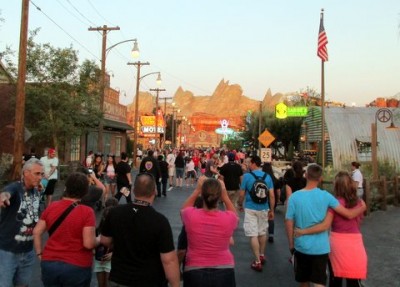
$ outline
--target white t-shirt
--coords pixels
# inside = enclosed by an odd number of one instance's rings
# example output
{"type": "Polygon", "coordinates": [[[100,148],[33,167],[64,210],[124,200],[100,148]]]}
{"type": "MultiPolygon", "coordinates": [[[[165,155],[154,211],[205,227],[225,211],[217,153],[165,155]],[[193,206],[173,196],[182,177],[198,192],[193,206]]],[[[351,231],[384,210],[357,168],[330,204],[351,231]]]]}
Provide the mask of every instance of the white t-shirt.
{"type": "Polygon", "coordinates": [[[55,171],[52,173],[48,179],[58,179],[58,170],[57,170],[59,163],[59,161],[57,157],[51,158],[45,156],[40,159],[40,161],[43,163],[45,176],[49,174],[52,167],[56,167],[55,171]]]}
{"type": "Polygon", "coordinates": [[[167,167],[171,168],[174,168],[175,164],[175,155],[173,153],[169,153],[171,154],[168,154],[166,160],[169,166],[167,167]]]}
{"type": "Polygon", "coordinates": [[[190,171],[194,171],[195,169],[194,163],[192,159],[191,161],[186,164],[186,168],[188,172],[190,171]]]}
{"type": "Polygon", "coordinates": [[[362,188],[363,186],[362,187],[363,181],[363,177],[359,169],[355,169],[352,174],[352,178],[353,180],[358,182],[358,188],[362,188]]]}

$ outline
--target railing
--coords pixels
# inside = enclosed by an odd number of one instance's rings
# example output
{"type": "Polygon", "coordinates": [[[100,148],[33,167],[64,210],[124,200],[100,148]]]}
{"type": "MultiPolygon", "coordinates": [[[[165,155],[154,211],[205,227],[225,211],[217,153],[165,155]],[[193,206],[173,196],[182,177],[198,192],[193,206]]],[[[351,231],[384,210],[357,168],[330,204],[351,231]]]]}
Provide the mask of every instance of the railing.
{"type": "MultiPolygon", "coordinates": [[[[392,204],[395,206],[399,206],[400,202],[400,175],[396,175],[392,180],[387,180],[386,176],[382,176],[377,180],[364,180],[363,187],[364,185],[364,193],[363,198],[367,206],[366,215],[368,215],[372,212],[376,210],[387,210],[388,204],[392,204]]],[[[333,192],[333,183],[330,181],[323,181],[321,187],[329,192],[333,192]]]]}

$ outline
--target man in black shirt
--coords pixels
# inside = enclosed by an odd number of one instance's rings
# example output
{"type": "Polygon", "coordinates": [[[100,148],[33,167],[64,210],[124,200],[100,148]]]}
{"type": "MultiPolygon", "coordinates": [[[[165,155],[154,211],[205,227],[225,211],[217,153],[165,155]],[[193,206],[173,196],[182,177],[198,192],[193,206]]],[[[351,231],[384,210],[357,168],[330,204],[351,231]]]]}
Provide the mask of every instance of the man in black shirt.
{"type": "MultiPolygon", "coordinates": [[[[157,190],[161,189],[160,185],[161,177],[161,173],[159,163],[154,156],[154,151],[152,150],[148,150],[147,155],[147,156],[143,158],[140,165],[139,170],[140,173],[149,173],[153,175],[155,179],[157,186],[157,190]]],[[[158,197],[161,197],[161,193],[158,193],[158,197]]]]}
{"type": "Polygon", "coordinates": [[[110,286],[118,286],[167,287],[168,283],[173,287],[178,287],[180,282],[180,276],[177,256],[174,247],[172,232],[171,227],[166,217],[155,210],[151,205],[155,199],[156,189],[154,178],[148,174],[140,174],[135,178],[134,191],[135,198],[132,204],[120,205],[111,209],[105,219],[102,231],[100,243],[108,247],[113,246],[113,252],[111,264],[110,281],[110,286]]]}
{"type": "Polygon", "coordinates": [[[119,201],[122,195],[125,196],[127,202],[132,202],[131,193],[131,186],[132,182],[131,175],[131,168],[129,164],[128,163],[128,158],[126,153],[122,151],[121,155],[121,159],[119,163],[117,165],[115,171],[117,178],[117,192],[115,196],[115,197],[119,201]]]}
{"type": "Polygon", "coordinates": [[[224,164],[220,169],[219,173],[223,176],[223,178],[229,197],[234,205],[237,206],[237,203],[239,195],[240,185],[242,178],[243,174],[243,170],[239,164],[235,162],[235,154],[233,153],[229,153],[228,156],[228,163],[224,164]]]}

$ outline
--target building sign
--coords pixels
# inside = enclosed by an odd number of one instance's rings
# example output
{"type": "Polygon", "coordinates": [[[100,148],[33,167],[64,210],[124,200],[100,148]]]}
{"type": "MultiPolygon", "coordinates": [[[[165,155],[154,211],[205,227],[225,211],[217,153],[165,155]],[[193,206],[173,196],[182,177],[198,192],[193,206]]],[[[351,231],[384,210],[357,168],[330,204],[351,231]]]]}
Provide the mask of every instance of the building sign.
{"type": "Polygon", "coordinates": [[[159,115],[157,119],[157,132],[156,129],[156,117],[154,116],[141,116],[140,119],[140,123],[141,127],[140,130],[140,135],[146,137],[154,137],[156,133],[161,134],[165,133],[165,124],[164,119],[162,113],[159,113],[159,115]]]}
{"type": "Polygon", "coordinates": [[[280,119],[284,119],[288,117],[306,117],[308,114],[308,107],[306,106],[300,106],[290,107],[283,103],[280,103],[275,106],[275,114],[276,118],[280,119]]]}
{"type": "Polygon", "coordinates": [[[234,130],[230,128],[228,128],[229,124],[229,121],[225,119],[224,119],[220,121],[221,127],[216,129],[215,132],[218,134],[226,135],[233,134],[234,132],[234,130]]]}

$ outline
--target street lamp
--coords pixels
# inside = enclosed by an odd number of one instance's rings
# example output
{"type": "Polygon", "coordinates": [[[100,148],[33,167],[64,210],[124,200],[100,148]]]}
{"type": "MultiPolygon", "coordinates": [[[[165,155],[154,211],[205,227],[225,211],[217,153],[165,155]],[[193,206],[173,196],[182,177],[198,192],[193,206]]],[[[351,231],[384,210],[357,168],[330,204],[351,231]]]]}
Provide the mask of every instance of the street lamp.
{"type": "Polygon", "coordinates": [[[134,132],[133,153],[133,163],[136,168],[137,166],[137,152],[138,130],[138,124],[139,118],[138,114],[139,108],[139,91],[140,81],[144,78],[150,75],[157,74],[158,74],[157,81],[156,79],[157,84],[161,84],[161,77],[160,72],[153,72],[140,76],[140,74],[141,66],[146,65],[150,65],[150,63],[149,62],[145,62],[137,61],[138,62],[131,63],[127,63],[128,65],[132,65],[136,66],[137,70],[136,85],[135,108],[134,132]]]}
{"type": "Polygon", "coordinates": [[[380,108],[382,109],[378,109],[375,115],[375,122],[371,124],[371,152],[373,180],[377,180],[378,178],[378,170],[377,149],[377,144],[378,146],[377,137],[377,125],[378,121],[381,122],[385,123],[389,121],[391,121],[391,122],[390,126],[386,128],[389,129],[397,129],[399,128],[394,125],[394,119],[393,114],[391,110],[387,108],[380,108]]]}
{"type": "MultiPolygon", "coordinates": [[[[117,43],[113,45],[106,49],[106,33],[103,33],[102,53],[101,68],[101,88],[100,109],[103,114],[104,106],[104,102],[106,90],[106,79],[105,81],[106,73],[106,58],[111,49],[121,44],[128,42],[135,42],[131,52],[133,57],[135,58],[139,56],[139,50],[137,40],[136,38],[123,41],[117,43]]],[[[99,123],[98,140],[98,151],[103,151],[103,119],[101,118],[99,123]]],[[[100,28],[91,28],[88,30],[97,30],[100,28]]],[[[109,31],[113,28],[108,28],[109,31]]],[[[119,28],[114,28],[118,30],[119,28]]]]}
{"type": "Polygon", "coordinates": [[[176,127],[175,126],[175,121],[176,113],[179,113],[180,111],[181,110],[175,107],[175,103],[173,101],[172,106],[172,134],[171,132],[172,147],[175,147],[176,142],[175,131],[176,127]]]}

